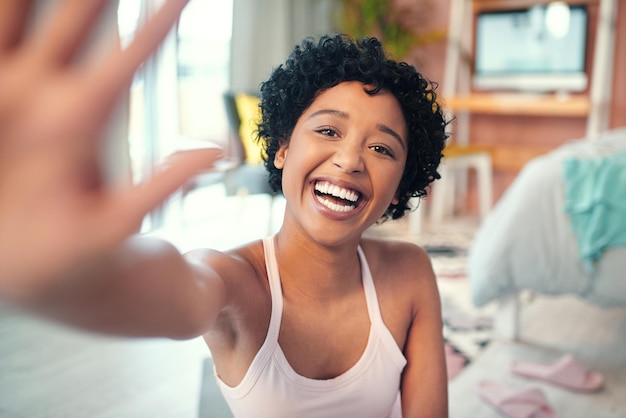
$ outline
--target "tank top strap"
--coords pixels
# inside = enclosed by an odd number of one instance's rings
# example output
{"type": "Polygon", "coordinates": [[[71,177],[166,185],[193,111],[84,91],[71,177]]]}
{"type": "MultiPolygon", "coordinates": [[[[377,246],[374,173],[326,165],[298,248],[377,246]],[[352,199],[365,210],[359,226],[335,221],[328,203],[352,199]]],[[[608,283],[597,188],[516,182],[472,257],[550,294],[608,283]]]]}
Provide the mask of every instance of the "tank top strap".
{"type": "Polygon", "coordinates": [[[266,341],[278,341],[280,327],[282,316],[283,305],[282,290],[279,272],[274,245],[274,236],[267,237],[263,240],[265,263],[270,288],[272,305],[270,321],[266,341]]]}
{"type": "Polygon", "coordinates": [[[385,327],[383,321],[373,280],[367,261],[361,246],[357,248],[361,267],[362,273],[362,282],[365,294],[368,312],[372,325],[381,326],[385,327]]]}
{"type": "Polygon", "coordinates": [[[377,294],[371,272],[364,253],[359,245],[358,252],[361,265],[362,275],[362,280],[368,312],[371,324],[371,332],[379,338],[386,350],[392,357],[397,366],[401,369],[406,365],[406,359],[391,332],[384,323],[381,312],[377,294]]]}

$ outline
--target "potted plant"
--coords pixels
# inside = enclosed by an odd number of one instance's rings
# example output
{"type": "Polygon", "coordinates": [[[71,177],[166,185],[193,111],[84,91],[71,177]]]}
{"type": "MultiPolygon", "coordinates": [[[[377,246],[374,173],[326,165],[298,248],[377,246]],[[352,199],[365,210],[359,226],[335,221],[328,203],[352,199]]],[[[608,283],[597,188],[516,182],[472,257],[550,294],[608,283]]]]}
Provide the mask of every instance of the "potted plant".
{"type": "Polygon", "coordinates": [[[366,36],[375,36],[381,41],[390,55],[396,59],[405,59],[413,49],[445,39],[446,35],[446,28],[432,28],[432,24],[429,20],[433,11],[437,8],[435,0],[414,0],[410,1],[390,0],[342,0],[341,11],[339,18],[339,27],[343,32],[359,38],[366,36]]]}

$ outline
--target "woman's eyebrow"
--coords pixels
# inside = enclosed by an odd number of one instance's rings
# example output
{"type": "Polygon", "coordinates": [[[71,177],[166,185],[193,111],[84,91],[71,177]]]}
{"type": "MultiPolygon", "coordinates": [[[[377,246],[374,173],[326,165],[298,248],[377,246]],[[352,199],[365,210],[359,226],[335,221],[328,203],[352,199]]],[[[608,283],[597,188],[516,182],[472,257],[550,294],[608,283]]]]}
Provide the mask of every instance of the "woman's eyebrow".
{"type": "Polygon", "coordinates": [[[348,113],[339,110],[331,109],[321,109],[311,114],[308,119],[311,119],[317,116],[325,114],[329,114],[340,117],[340,118],[345,119],[349,119],[349,117],[348,113]]]}
{"type": "Polygon", "coordinates": [[[388,134],[394,138],[399,142],[403,149],[403,151],[406,147],[404,142],[401,136],[395,131],[391,128],[384,124],[378,124],[377,126],[378,130],[387,134],[388,134]]]}

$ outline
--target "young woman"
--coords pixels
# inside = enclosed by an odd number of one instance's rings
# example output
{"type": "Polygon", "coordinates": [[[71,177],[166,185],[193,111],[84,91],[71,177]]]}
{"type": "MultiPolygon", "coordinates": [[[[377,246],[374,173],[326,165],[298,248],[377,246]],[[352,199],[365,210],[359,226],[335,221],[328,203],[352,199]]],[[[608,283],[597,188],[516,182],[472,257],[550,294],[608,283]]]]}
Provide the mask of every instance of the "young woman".
{"type": "Polygon", "coordinates": [[[387,60],[377,39],[365,39],[358,44],[343,36],[323,37],[317,43],[309,39],[295,49],[284,66],[277,68],[261,89],[262,120],[258,133],[265,146],[271,186],[283,192],[287,203],[283,223],[277,235],[224,253],[208,250],[194,250],[187,258],[213,272],[222,292],[217,317],[204,336],[213,356],[219,385],[235,416],[276,417],[439,417],[447,415],[447,387],[439,295],[428,255],[414,244],[361,238],[366,229],[382,219],[402,217],[412,196],[424,196],[426,186],[435,179],[446,136],[446,123],[437,104],[432,86],[410,66],[387,60]]]}
{"type": "MultiPolygon", "coordinates": [[[[342,35],[305,40],[261,87],[262,120],[258,134],[265,147],[271,185],[285,194],[286,206],[283,225],[276,235],[226,252],[200,248],[182,256],[172,245],[152,238],[136,237],[117,244],[118,236],[112,236],[107,251],[87,248],[81,262],[64,270],[63,279],[37,291],[19,293],[18,304],[48,317],[91,331],[131,336],[164,336],[180,339],[203,335],[211,352],[220,388],[236,417],[442,417],[447,415],[447,387],[439,293],[428,255],[415,244],[362,238],[363,233],[376,222],[403,217],[411,198],[424,196],[428,185],[435,180],[446,137],[446,122],[436,100],[434,87],[410,66],[387,59],[379,42],[372,38],[356,42],[342,35]]],[[[132,225],[135,219],[127,215],[125,223],[115,217],[85,226],[80,233],[89,238],[90,228],[109,229],[120,223],[132,225]]],[[[159,184],[176,186],[184,175],[166,170],[158,175],[159,184]]],[[[161,194],[141,188],[153,201],[159,201],[161,194]]],[[[207,165],[217,158],[215,153],[207,155],[207,165]]]]}

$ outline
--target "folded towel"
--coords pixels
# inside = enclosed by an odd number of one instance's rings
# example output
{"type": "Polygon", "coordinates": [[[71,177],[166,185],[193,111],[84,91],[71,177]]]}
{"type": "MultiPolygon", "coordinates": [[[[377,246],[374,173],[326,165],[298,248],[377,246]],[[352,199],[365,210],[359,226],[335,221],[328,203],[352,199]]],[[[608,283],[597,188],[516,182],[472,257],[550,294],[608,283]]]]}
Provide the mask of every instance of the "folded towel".
{"type": "Polygon", "coordinates": [[[604,251],[608,248],[618,246],[626,246],[626,151],[611,156],[599,158],[568,158],[564,160],[563,172],[565,185],[565,212],[569,215],[580,251],[580,258],[590,275],[595,271],[594,263],[600,260],[604,251]]]}

